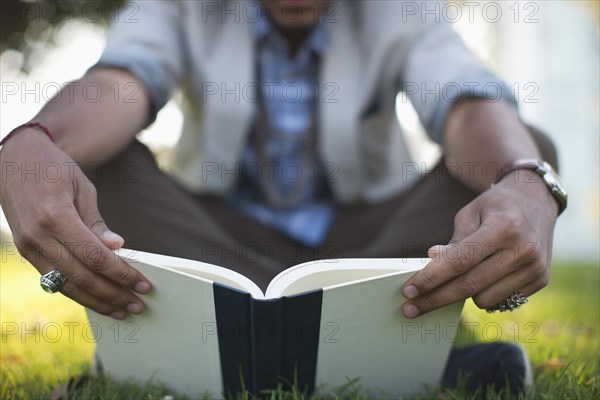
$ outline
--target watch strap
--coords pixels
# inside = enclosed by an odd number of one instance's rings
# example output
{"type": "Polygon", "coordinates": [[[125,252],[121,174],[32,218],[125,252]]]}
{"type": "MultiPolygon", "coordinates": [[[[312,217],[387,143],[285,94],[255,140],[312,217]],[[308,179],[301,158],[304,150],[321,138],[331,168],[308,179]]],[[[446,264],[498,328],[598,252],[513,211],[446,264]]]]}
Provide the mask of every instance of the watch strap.
{"type": "Polygon", "coordinates": [[[559,204],[558,216],[566,209],[567,205],[568,195],[563,187],[557,174],[550,164],[542,160],[534,159],[520,159],[509,164],[502,168],[499,176],[492,186],[496,184],[508,174],[516,170],[531,170],[537,173],[542,179],[544,183],[548,188],[553,196],[559,204]]]}

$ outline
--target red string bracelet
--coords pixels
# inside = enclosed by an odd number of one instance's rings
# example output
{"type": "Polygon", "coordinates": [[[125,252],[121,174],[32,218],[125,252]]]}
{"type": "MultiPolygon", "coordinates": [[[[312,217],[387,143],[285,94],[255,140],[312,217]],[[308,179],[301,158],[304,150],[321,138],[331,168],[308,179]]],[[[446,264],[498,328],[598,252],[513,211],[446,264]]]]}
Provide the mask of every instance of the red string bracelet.
{"type": "Polygon", "coordinates": [[[4,145],[6,142],[8,140],[24,128],[37,128],[44,132],[50,139],[53,143],[57,143],[56,142],[53,136],[50,131],[46,126],[41,123],[37,122],[29,122],[15,128],[6,136],[0,141],[0,146],[4,145]]]}

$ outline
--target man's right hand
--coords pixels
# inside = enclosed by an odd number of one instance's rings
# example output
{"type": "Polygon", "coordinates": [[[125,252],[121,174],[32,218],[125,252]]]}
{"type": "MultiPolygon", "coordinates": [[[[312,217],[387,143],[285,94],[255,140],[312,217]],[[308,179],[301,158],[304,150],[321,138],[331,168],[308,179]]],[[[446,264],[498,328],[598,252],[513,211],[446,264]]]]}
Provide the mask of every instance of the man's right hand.
{"type": "Polygon", "coordinates": [[[120,248],[124,242],[123,238],[108,229],[98,211],[95,187],[85,176],[77,164],[41,131],[35,128],[26,128],[7,141],[0,152],[3,189],[0,194],[0,202],[13,234],[18,251],[43,275],[57,268],[67,279],[60,291],[82,305],[103,314],[122,320],[129,313],[137,314],[143,311],[143,301],[132,292],[144,294],[150,290],[151,284],[142,274],[115,255],[112,250],[120,248]]]}

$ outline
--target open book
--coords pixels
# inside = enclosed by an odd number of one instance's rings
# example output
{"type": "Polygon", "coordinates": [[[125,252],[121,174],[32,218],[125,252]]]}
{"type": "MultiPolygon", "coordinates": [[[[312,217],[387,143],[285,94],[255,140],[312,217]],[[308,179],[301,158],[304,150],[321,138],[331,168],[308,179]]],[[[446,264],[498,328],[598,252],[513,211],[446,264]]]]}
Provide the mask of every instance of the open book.
{"type": "Polygon", "coordinates": [[[116,380],[158,381],[193,398],[206,394],[213,398],[247,389],[257,394],[262,390],[275,388],[281,382],[286,388],[293,382],[301,389],[329,391],[349,384],[378,397],[410,396],[439,383],[458,325],[462,303],[440,309],[414,320],[404,319],[400,307],[404,299],[399,288],[407,279],[427,264],[428,259],[345,259],[312,261],[287,269],[274,278],[264,294],[251,280],[233,271],[206,263],[130,250],[120,250],[118,255],[143,273],[154,285],[151,293],[143,297],[147,310],[120,322],[87,309],[103,369],[116,380]]]}

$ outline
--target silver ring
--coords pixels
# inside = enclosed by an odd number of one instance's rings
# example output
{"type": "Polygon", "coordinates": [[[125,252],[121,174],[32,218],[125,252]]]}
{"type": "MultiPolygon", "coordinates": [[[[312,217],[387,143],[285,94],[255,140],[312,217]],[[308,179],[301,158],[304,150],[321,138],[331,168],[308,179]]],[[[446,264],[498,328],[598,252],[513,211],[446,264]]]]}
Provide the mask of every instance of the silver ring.
{"type": "Polygon", "coordinates": [[[55,293],[59,291],[66,281],[66,277],[63,276],[59,270],[55,269],[54,270],[45,274],[40,277],[40,285],[45,292],[51,293],[55,293]]]}
{"type": "Polygon", "coordinates": [[[504,312],[505,311],[512,311],[527,303],[529,299],[523,295],[520,291],[516,291],[505,299],[490,308],[486,309],[488,313],[493,313],[496,311],[504,312]]]}

